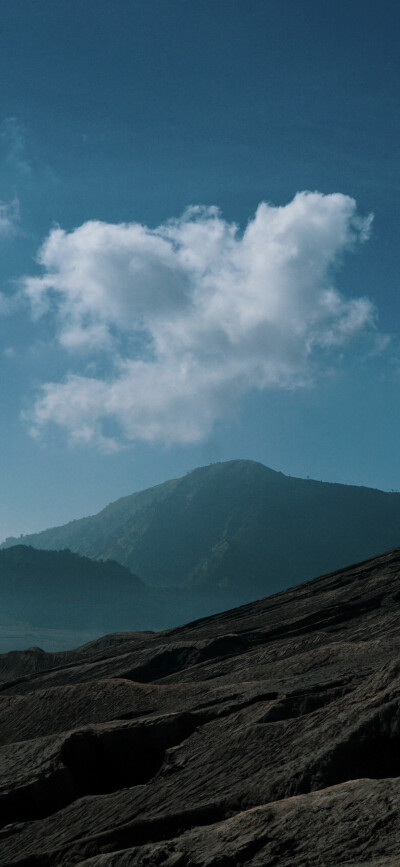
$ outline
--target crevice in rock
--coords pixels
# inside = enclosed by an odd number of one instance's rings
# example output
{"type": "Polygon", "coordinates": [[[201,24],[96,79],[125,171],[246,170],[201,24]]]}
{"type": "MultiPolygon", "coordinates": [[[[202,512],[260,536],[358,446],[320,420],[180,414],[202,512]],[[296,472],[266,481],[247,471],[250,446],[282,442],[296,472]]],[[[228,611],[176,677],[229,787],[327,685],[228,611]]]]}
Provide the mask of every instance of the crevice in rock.
{"type": "Polygon", "coordinates": [[[193,645],[168,648],[155,655],[151,659],[122,675],[127,679],[143,683],[157,681],[174,674],[190,666],[196,665],[216,659],[220,659],[245,653],[253,643],[245,636],[229,634],[217,638],[200,647],[193,645]]]}
{"type": "Polygon", "coordinates": [[[347,738],[338,743],[327,756],[319,758],[317,762],[285,782],[273,786],[270,793],[270,800],[281,800],[296,795],[305,794],[332,786],[360,779],[383,779],[400,777],[400,704],[396,701],[385,706],[374,716],[352,731],[347,738]]]}
{"type": "Polygon", "coordinates": [[[156,775],[163,764],[167,749],[177,746],[193,733],[198,723],[192,714],[182,713],[160,719],[148,720],[140,725],[111,726],[107,728],[90,728],[72,732],[63,743],[61,750],[62,765],[47,775],[43,775],[31,783],[4,793],[0,800],[2,826],[15,822],[36,820],[51,815],[82,796],[110,793],[121,789],[145,784],[156,775]]]}
{"type": "Polygon", "coordinates": [[[85,795],[105,794],[125,788],[148,783],[160,769],[164,761],[166,750],[181,743],[194,732],[197,722],[192,714],[179,714],[159,720],[148,720],[145,724],[122,727],[111,727],[105,730],[90,729],[73,733],[64,744],[62,750],[62,760],[71,775],[76,798],[85,795]]]}
{"type": "Polygon", "coordinates": [[[301,717],[314,712],[323,708],[344,695],[345,691],[343,688],[337,688],[329,691],[325,691],[318,693],[300,693],[287,696],[283,698],[268,709],[263,717],[258,720],[257,724],[261,725],[275,722],[279,722],[301,717]]]}
{"type": "MultiPolygon", "coordinates": [[[[239,700],[237,694],[217,697],[211,699],[194,706],[190,711],[196,719],[197,727],[216,719],[223,718],[261,703],[276,702],[273,707],[267,710],[264,718],[258,720],[258,724],[281,721],[305,715],[322,708],[354,689],[354,685],[348,686],[349,680],[345,679],[311,687],[306,691],[295,691],[279,700],[279,693],[275,691],[270,691],[239,700]]],[[[144,715],[142,711],[131,711],[113,718],[116,721],[131,720],[139,718],[144,715]]],[[[156,708],[146,710],[146,716],[156,712],[156,708]]]]}
{"type": "MultiPolygon", "coordinates": [[[[189,710],[196,722],[196,729],[216,719],[221,719],[248,708],[256,704],[276,701],[279,697],[279,693],[275,691],[260,694],[241,701],[237,699],[237,695],[218,698],[214,698],[206,702],[194,706],[189,710]],[[236,698],[236,702],[232,701],[236,698]]],[[[141,711],[132,711],[115,717],[113,721],[126,721],[140,718],[144,713],[141,711]]],[[[147,717],[152,713],[156,713],[156,708],[146,710],[147,717]]]]}
{"type": "Polygon", "coordinates": [[[214,700],[200,705],[193,711],[199,721],[199,725],[204,724],[215,719],[220,719],[246,709],[256,704],[274,701],[279,698],[279,693],[275,691],[260,694],[225,706],[228,701],[232,699],[232,695],[228,698],[220,700],[214,700]]]}
{"type": "Polygon", "coordinates": [[[392,702],[381,710],[371,719],[351,734],[348,740],[337,745],[328,758],[321,765],[312,782],[312,788],[322,788],[356,779],[366,778],[379,779],[400,777],[400,705],[396,702],[392,702]]]}
{"type": "Polygon", "coordinates": [[[192,645],[188,647],[183,647],[167,649],[160,653],[155,655],[148,661],[127,672],[123,672],[123,678],[129,680],[141,683],[146,683],[158,680],[169,675],[180,671],[188,665],[193,657],[196,650],[192,645]]]}
{"type": "MultiPolygon", "coordinates": [[[[307,694],[323,693],[338,688],[342,688],[343,694],[354,689],[355,678],[353,677],[347,677],[323,683],[310,684],[307,688],[307,694]]],[[[291,691],[291,696],[298,696],[304,694],[304,689],[299,689],[291,691]]]]}
{"type": "Polygon", "coordinates": [[[74,793],[72,783],[66,768],[61,767],[51,774],[41,776],[31,782],[17,788],[1,793],[0,798],[0,819],[1,836],[8,835],[8,825],[17,822],[22,822],[41,819],[62,809],[74,799],[74,793]]]}
{"type": "Polygon", "coordinates": [[[293,638],[317,631],[334,631],[338,624],[343,629],[343,624],[379,608],[383,598],[383,592],[366,599],[341,603],[313,613],[297,620],[277,626],[266,632],[231,634],[219,637],[204,647],[188,646],[169,648],[154,656],[147,662],[123,674],[123,678],[144,683],[158,681],[178,673],[188,667],[232,656],[239,656],[260,645],[267,644],[279,639],[293,638]]]}

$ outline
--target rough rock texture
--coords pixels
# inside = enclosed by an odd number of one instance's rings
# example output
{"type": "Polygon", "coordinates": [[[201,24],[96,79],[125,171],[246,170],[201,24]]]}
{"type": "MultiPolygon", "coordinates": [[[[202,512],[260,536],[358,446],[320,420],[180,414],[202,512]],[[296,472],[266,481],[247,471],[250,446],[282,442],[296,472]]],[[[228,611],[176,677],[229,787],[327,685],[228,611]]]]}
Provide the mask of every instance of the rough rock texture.
{"type": "Polygon", "coordinates": [[[109,636],[77,650],[48,655],[36,649],[0,657],[0,751],[1,773],[0,806],[0,864],[5,865],[107,865],[230,867],[244,864],[275,867],[399,865],[400,841],[400,549],[241,608],[164,633],[109,636]]]}

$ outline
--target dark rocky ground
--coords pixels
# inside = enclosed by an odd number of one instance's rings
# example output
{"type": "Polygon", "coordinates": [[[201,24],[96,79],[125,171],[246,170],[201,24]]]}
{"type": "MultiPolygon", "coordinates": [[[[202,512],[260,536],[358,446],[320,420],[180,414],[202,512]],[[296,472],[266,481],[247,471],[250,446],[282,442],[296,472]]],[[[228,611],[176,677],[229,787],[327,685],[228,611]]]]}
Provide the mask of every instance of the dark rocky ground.
{"type": "Polygon", "coordinates": [[[58,865],[168,867],[231,867],[242,864],[283,867],[318,865],[365,867],[400,865],[400,549],[255,603],[165,633],[112,635],[77,650],[48,655],[37,649],[0,656],[1,815],[0,865],[58,865]]]}

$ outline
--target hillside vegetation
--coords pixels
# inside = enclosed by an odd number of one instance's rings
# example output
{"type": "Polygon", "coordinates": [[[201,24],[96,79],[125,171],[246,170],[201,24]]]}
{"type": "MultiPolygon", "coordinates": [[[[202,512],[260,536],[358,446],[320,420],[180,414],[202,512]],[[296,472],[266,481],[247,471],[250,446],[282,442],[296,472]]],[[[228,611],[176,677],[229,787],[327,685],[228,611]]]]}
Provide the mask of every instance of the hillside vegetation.
{"type": "Polygon", "coordinates": [[[98,514],[16,540],[7,539],[5,547],[21,543],[44,549],[66,549],[96,559],[112,559],[136,573],[147,584],[166,587],[200,588],[205,592],[226,594],[226,606],[253,599],[298,583],[307,578],[336,569],[394,547],[400,543],[400,494],[359,487],[292,478],[252,461],[231,461],[196,469],[185,476],[118,500],[105,508],[98,514]]]}

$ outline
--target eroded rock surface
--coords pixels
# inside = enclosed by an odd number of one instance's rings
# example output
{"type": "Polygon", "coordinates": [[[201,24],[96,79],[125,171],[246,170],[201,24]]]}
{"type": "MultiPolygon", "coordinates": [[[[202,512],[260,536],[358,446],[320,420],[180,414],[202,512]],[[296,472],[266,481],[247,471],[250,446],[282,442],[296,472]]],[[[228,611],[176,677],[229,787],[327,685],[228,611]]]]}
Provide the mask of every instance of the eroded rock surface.
{"type": "Polygon", "coordinates": [[[74,651],[48,655],[36,649],[0,657],[0,776],[0,864],[5,865],[108,865],[227,867],[244,864],[286,867],[311,865],[399,865],[400,836],[400,549],[252,604],[163,633],[110,636],[74,651]]]}

